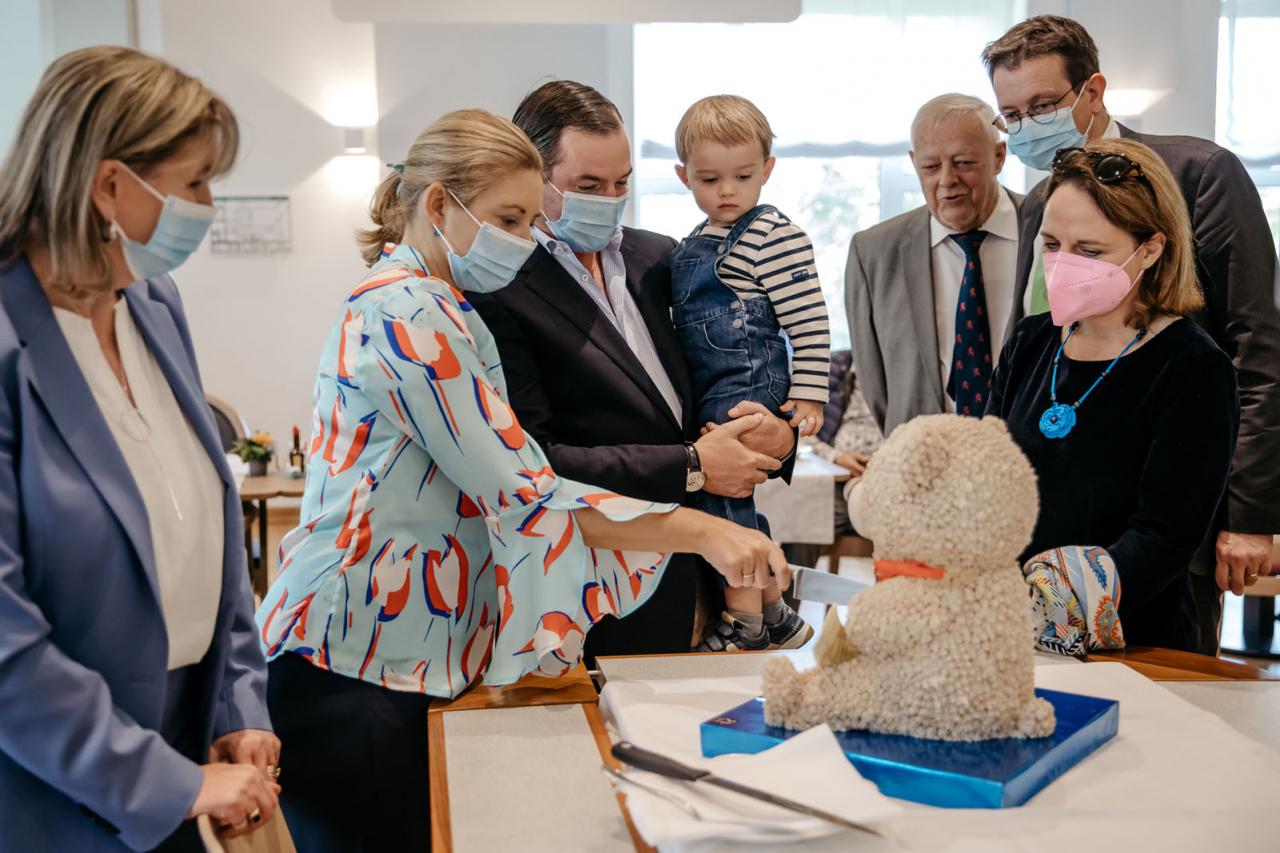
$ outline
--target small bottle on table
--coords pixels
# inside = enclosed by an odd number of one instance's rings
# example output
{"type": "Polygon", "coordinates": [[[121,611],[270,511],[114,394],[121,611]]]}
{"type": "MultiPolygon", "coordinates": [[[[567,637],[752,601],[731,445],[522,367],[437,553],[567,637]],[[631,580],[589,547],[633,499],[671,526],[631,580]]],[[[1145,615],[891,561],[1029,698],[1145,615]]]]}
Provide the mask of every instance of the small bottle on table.
{"type": "Polygon", "coordinates": [[[292,430],[292,437],[293,439],[292,448],[289,454],[289,471],[291,476],[299,478],[305,475],[305,457],[300,446],[300,432],[299,427],[295,425],[292,430]]]}

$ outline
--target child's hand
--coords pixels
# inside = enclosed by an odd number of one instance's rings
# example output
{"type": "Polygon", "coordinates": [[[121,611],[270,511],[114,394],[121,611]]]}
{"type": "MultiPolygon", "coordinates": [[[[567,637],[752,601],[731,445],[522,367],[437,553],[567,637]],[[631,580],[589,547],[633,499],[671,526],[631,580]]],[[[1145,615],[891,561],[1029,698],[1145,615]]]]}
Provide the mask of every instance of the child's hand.
{"type": "Polygon", "coordinates": [[[779,408],[790,415],[792,425],[798,426],[800,437],[809,437],[817,434],[823,423],[823,404],[814,401],[804,400],[789,400],[779,408]]]}

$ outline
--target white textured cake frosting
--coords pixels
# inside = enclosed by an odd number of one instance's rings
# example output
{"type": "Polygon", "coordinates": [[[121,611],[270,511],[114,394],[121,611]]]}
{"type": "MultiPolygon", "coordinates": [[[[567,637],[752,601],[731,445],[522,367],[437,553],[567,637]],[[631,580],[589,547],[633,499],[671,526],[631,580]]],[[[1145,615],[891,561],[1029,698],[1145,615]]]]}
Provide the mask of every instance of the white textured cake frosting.
{"type": "Polygon", "coordinates": [[[853,597],[844,626],[830,613],[817,649],[818,667],[798,673],[787,659],[771,660],[763,672],[766,721],[797,730],[824,722],[837,729],[862,729],[963,742],[990,738],[1047,736],[1055,729],[1052,706],[1034,696],[1032,631],[1028,590],[1016,559],[1030,539],[1039,507],[1034,471],[999,419],[935,415],[917,418],[897,428],[873,458],[850,500],[850,514],[861,533],[874,541],[879,582],[853,597]]]}

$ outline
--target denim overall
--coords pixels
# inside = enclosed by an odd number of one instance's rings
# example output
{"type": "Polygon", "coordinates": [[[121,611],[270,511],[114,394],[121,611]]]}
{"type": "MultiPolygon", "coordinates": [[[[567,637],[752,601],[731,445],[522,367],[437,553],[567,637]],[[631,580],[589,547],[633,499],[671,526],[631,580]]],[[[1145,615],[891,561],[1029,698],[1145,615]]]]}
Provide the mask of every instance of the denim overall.
{"type": "MultiPolygon", "coordinates": [[[[779,408],[787,400],[790,388],[790,369],[786,342],[768,296],[744,299],[719,279],[718,266],[759,216],[778,211],[769,205],[759,205],[741,217],[723,240],[694,233],[682,241],[672,255],[672,316],[686,353],[697,410],[697,424],[727,422],[729,409],[741,401],[756,401],[783,418],[779,408]]],[[[696,505],[702,510],[749,528],[769,532],[766,518],[756,512],[753,498],[730,498],[702,492],[696,494],[696,505]]]]}

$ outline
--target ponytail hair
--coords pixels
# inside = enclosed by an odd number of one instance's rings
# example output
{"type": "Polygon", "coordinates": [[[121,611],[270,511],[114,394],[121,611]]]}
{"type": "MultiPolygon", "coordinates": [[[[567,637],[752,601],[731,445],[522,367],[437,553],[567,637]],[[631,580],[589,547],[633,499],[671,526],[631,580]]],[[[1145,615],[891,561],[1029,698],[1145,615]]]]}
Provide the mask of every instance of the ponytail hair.
{"type": "Polygon", "coordinates": [[[512,122],[481,109],[465,109],[446,114],[422,131],[411,146],[403,164],[397,164],[378,186],[371,201],[370,212],[373,227],[357,231],[357,241],[366,263],[372,265],[378,261],[386,243],[400,243],[409,224],[421,210],[423,195],[427,187],[438,182],[450,189],[463,204],[468,204],[478,195],[512,171],[529,170],[542,174],[542,160],[530,139],[512,122]]]}

